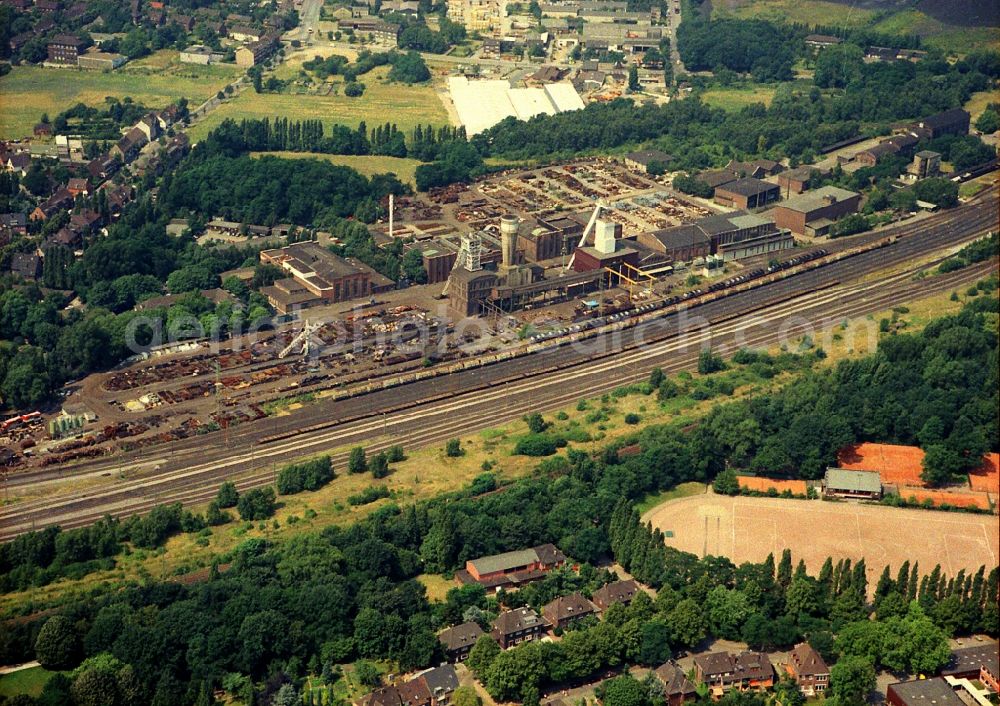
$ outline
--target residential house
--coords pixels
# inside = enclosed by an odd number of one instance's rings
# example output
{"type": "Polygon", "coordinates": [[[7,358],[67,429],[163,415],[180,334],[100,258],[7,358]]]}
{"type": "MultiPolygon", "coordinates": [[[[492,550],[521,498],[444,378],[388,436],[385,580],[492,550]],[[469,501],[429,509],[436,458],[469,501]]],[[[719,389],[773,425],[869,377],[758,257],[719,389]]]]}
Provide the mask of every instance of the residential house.
{"type": "Polygon", "coordinates": [[[102,218],[100,214],[96,211],[88,209],[84,209],[77,213],[70,215],[69,228],[84,235],[95,232],[100,227],[102,218]]]}
{"type": "Polygon", "coordinates": [[[70,178],[67,184],[67,190],[75,197],[79,195],[85,196],[89,196],[90,192],[90,184],[86,178],[70,178]]]}
{"type": "Polygon", "coordinates": [[[159,119],[156,114],[151,112],[146,115],[136,123],[135,128],[141,131],[145,137],[147,142],[151,142],[158,138],[161,133],[161,129],[159,119]]]}
{"type": "Polygon", "coordinates": [[[705,655],[699,655],[694,658],[696,679],[708,686],[711,696],[716,698],[733,689],[743,691],[770,688],[774,682],[774,670],[766,654],[757,652],[745,652],[734,655],[727,652],[718,652],[705,655]]]}
{"type": "Polygon", "coordinates": [[[585,618],[596,615],[597,609],[593,604],[578,592],[558,597],[542,607],[542,615],[552,629],[564,629],[585,618]]]}
{"type": "Polygon", "coordinates": [[[30,216],[30,220],[45,220],[51,217],[61,210],[71,209],[75,201],[73,196],[65,187],[61,187],[45,201],[36,207],[32,212],[30,216]]]}
{"type": "Polygon", "coordinates": [[[612,604],[621,603],[628,606],[641,589],[638,584],[632,579],[615,581],[610,583],[593,592],[591,601],[602,611],[606,611],[612,604]]]}
{"type": "Polygon", "coordinates": [[[41,276],[42,270],[42,261],[37,253],[14,253],[11,257],[10,271],[14,276],[27,281],[35,281],[41,276]]]}
{"type": "Polygon", "coordinates": [[[805,45],[816,52],[829,47],[841,44],[843,40],[838,37],[828,35],[816,34],[810,34],[805,37],[805,45]]]}
{"type": "Polygon", "coordinates": [[[32,161],[30,154],[26,153],[11,154],[7,159],[5,165],[5,170],[22,177],[29,169],[32,161]]]}
{"type": "Polygon", "coordinates": [[[821,656],[809,643],[800,643],[791,651],[784,669],[797,684],[803,695],[810,697],[824,693],[828,689],[830,678],[830,670],[821,656]]]}
{"type": "Polygon", "coordinates": [[[355,702],[356,706],[447,706],[450,702],[451,696],[459,685],[457,674],[453,666],[446,665],[421,672],[409,680],[377,689],[355,702]]]}
{"type": "Polygon", "coordinates": [[[682,669],[675,662],[667,662],[654,670],[653,674],[660,681],[664,688],[663,696],[667,706],[680,706],[686,702],[696,700],[698,696],[695,684],[690,681],[682,669]]]}
{"type": "Polygon", "coordinates": [[[24,213],[4,213],[0,215],[0,230],[10,234],[25,235],[27,232],[27,218],[24,213]]]}
{"type": "Polygon", "coordinates": [[[102,182],[108,179],[112,176],[120,169],[121,163],[120,159],[116,155],[108,154],[104,154],[89,162],[87,166],[87,171],[91,178],[97,182],[102,182]]]}
{"type": "Polygon", "coordinates": [[[229,37],[237,41],[244,42],[258,42],[264,35],[264,31],[245,25],[235,25],[229,27],[228,33],[229,37]]]}
{"type": "Polygon", "coordinates": [[[516,609],[503,612],[493,621],[491,635],[504,650],[521,643],[540,639],[546,631],[545,621],[533,610],[526,607],[516,609]]]}
{"type": "Polygon", "coordinates": [[[459,625],[447,628],[437,635],[443,647],[448,662],[460,662],[466,659],[478,640],[484,633],[478,624],[470,621],[459,625]]]}
{"type": "Polygon", "coordinates": [[[42,122],[34,125],[33,130],[33,135],[36,137],[49,137],[53,135],[53,128],[50,123],[42,122]]]}
{"type": "Polygon", "coordinates": [[[125,164],[131,163],[139,154],[141,150],[149,141],[144,131],[138,127],[133,127],[109,150],[111,156],[115,157],[125,164]]]}

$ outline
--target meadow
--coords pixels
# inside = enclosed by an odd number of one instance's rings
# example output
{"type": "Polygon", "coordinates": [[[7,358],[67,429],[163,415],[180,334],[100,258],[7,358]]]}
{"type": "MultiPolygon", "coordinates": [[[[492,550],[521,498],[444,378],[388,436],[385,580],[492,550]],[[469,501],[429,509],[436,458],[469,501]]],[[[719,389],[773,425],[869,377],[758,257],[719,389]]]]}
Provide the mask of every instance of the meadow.
{"type": "Polygon", "coordinates": [[[241,74],[242,70],[234,66],[180,64],[175,51],[163,51],[112,72],[95,71],[72,68],[50,68],[38,66],[15,66],[8,75],[0,78],[0,102],[4,103],[0,115],[0,139],[14,139],[30,136],[33,128],[44,112],[52,117],[79,102],[94,106],[102,104],[107,96],[128,97],[151,108],[161,108],[185,96],[193,106],[212,96],[241,74]]]}
{"type": "MultiPolygon", "coordinates": [[[[380,67],[359,78],[367,88],[362,96],[353,98],[343,95],[341,79],[332,81],[334,88],[330,95],[279,93],[257,93],[249,90],[234,98],[229,99],[188,132],[194,141],[201,139],[227,118],[238,120],[245,117],[257,119],[283,117],[291,120],[320,119],[327,128],[338,123],[354,128],[363,120],[370,126],[393,121],[403,132],[409,132],[418,124],[448,125],[447,113],[434,88],[429,85],[407,85],[388,82],[385,78],[389,67],[380,67]]],[[[289,74],[279,70],[278,77],[289,74]]]]}
{"type": "Polygon", "coordinates": [[[253,152],[252,156],[272,155],[287,159],[305,159],[312,158],[324,160],[333,164],[351,167],[365,176],[370,177],[375,174],[394,173],[402,181],[411,185],[415,184],[414,177],[416,167],[422,163],[417,160],[384,156],[368,156],[338,155],[292,152],[253,152]]]}

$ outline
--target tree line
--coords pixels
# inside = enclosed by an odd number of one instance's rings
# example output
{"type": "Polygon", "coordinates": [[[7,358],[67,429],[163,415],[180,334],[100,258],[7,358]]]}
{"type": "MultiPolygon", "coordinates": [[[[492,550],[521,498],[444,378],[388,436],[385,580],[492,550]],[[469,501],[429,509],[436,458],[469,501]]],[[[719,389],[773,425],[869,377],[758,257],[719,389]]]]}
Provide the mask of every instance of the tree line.
{"type": "MultiPolygon", "coordinates": [[[[832,457],[838,445],[866,438],[885,440],[934,416],[941,419],[947,445],[959,424],[948,410],[979,419],[979,410],[996,409],[996,334],[987,323],[999,307],[984,297],[958,315],[936,320],[921,333],[887,337],[880,352],[863,360],[842,362],[830,371],[804,371],[780,391],[750,401],[722,403],[700,424],[650,426],[594,455],[573,448],[539,463],[535,474],[499,486],[494,478],[477,479],[470,487],[413,505],[385,504],[357,523],[300,534],[280,544],[250,538],[219,559],[229,567],[193,584],[150,581],[62,603],[57,616],[12,624],[0,640],[0,657],[12,663],[39,656],[49,668],[83,669],[61,685],[69,694],[62,703],[90,703],[73,699],[106,668],[91,660],[115,660],[114,674],[131,667],[140,704],[188,706],[235,674],[256,703],[268,703],[285,684],[297,688],[305,676],[355,659],[392,659],[404,670],[435,664],[440,656],[435,630],[467,618],[484,620],[500,606],[474,594],[450,594],[443,604],[429,601],[417,575],[455,571],[468,559],[552,541],[577,564],[593,564],[611,556],[658,593],[651,605],[641,598],[634,610],[613,610],[600,624],[583,624],[556,646],[525,646],[482,660],[485,685],[498,696],[534,700],[544,685],[661,655],[694,644],[707,635],[744,639],[758,647],[786,645],[803,638],[845,671],[863,661],[908,670],[930,670],[940,663],[945,637],[975,631],[997,634],[997,570],[944,576],[940,567],[924,574],[914,565],[884,571],[870,602],[865,561],[828,561],[815,577],[790,555],[737,566],[723,557],[700,558],[668,548],[661,533],[640,522],[632,502],[688,480],[709,481],[728,466],[744,466],[765,448],[781,448],[786,430],[797,438],[805,470],[832,457]],[[618,454],[623,445],[639,447],[639,453],[618,454]],[[947,373],[939,367],[953,358],[957,365],[947,373]],[[822,420],[839,410],[850,418],[822,420]],[[909,397],[915,381],[919,401],[909,397]]],[[[544,600],[568,590],[592,591],[610,577],[583,567],[579,579],[555,576],[521,595],[499,597],[509,605],[544,600]]],[[[144,543],[191,519],[167,506],[137,535],[144,543]]],[[[62,542],[57,535],[50,541],[32,534],[3,550],[5,557],[27,555],[62,542]]],[[[274,496],[262,488],[253,505],[273,509],[274,496]]],[[[994,423],[985,427],[992,448],[997,448],[994,423]]],[[[232,504],[234,492],[229,489],[217,504],[232,504]]],[[[667,384],[659,375],[650,392],[667,384]]]]}

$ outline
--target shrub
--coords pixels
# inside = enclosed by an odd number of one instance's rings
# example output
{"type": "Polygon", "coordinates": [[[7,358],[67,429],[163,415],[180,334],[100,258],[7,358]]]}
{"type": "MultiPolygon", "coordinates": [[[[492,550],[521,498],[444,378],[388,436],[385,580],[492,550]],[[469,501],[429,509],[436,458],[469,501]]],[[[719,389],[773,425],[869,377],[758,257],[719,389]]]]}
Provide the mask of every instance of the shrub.
{"type": "Polygon", "coordinates": [[[637,424],[641,421],[641,417],[637,414],[633,413],[629,413],[625,415],[624,420],[626,424],[633,425],[637,424]]]}
{"type": "Polygon", "coordinates": [[[368,470],[368,466],[364,448],[360,447],[355,447],[350,450],[348,465],[348,469],[349,473],[356,474],[363,473],[368,470]]]}
{"type": "Polygon", "coordinates": [[[380,486],[369,486],[359,493],[348,497],[348,503],[353,506],[359,506],[369,504],[381,499],[390,497],[391,493],[387,486],[382,485],[380,486]]]}
{"type": "Polygon", "coordinates": [[[463,456],[465,452],[461,447],[461,443],[459,439],[450,439],[447,443],[445,449],[446,456],[453,458],[463,456]]]}
{"type": "Polygon", "coordinates": [[[519,439],[514,450],[513,454],[535,457],[554,455],[560,446],[565,446],[565,440],[553,435],[541,433],[542,434],[528,434],[519,439]]]}
{"type": "Polygon", "coordinates": [[[241,519],[251,521],[267,519],[273,515],[276,509],[276,496],[273,487],[268,487],[249,490],[240,497],[237,507],[241,519]]]}
{"type": "Polygon", "coordinates": [[[379,479],[388,476],[390,472],[389,464],[387,455],[384,453],[380,453],[373,457],[369,465],[373,478],[379,479]]]}
{"type": "Polygon", "coordinates": [[[296,494],[305,490],[315,491],[332,481],[335,476],[330,457],[325,455],[305,462],[285,466],[280,472],[276,482],[278,493],[282,495],[296,494]]]}
{"type": "Polygon", "coordinates": [[[216,499],[219,508],[228,508],[236,506],[239,498],[239,494],[234,483],[230,481],[225,481],[220,487],[216,499]]]}

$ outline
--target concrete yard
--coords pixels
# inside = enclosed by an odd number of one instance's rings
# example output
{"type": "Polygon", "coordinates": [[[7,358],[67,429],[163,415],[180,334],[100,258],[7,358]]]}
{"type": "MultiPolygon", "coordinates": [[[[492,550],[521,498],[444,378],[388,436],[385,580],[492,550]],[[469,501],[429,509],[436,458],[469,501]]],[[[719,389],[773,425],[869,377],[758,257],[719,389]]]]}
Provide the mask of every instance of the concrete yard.
{"type": "Polygon", "coordinates": [[[737,564],[747,561],[762,561],[771,552],[778,558],[785,547],[790,548],[795,562],[802,558],[811,572],[818,571],[827,557],[858,559],[865,558],[870,581],[876,580],[886,563],[895,569],[905,560],[917,561],[923,571],[930,571],[938,562],[948,575],[953,576],[960,570],[975,571],[982,564],[989,569],[997,565],[1000,550],[1000,516],[895,508],[854,503],[748,497],[707,494],[667,502],[647,512],[642,518],[665,532],[674,533],[666,541],[669,546],[701,556],[708,554],[727,556],[737,564]]]}

